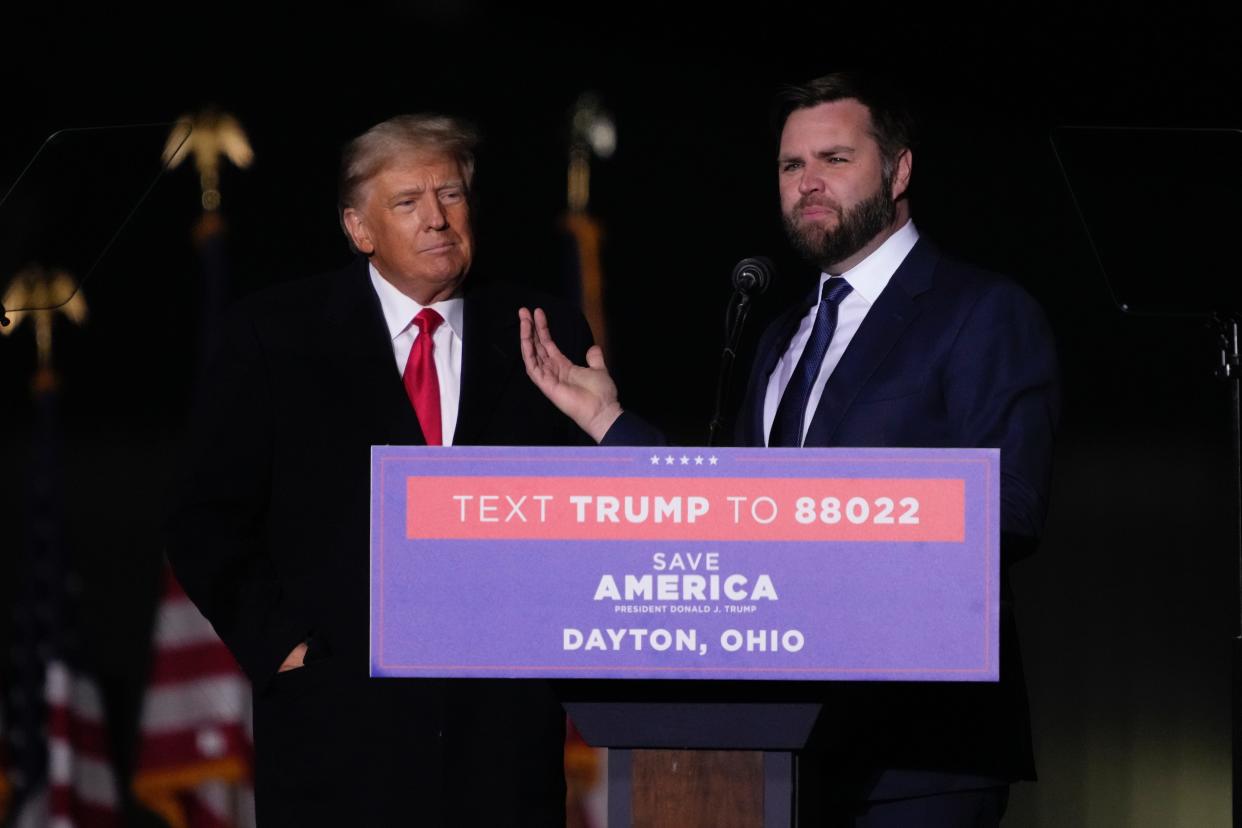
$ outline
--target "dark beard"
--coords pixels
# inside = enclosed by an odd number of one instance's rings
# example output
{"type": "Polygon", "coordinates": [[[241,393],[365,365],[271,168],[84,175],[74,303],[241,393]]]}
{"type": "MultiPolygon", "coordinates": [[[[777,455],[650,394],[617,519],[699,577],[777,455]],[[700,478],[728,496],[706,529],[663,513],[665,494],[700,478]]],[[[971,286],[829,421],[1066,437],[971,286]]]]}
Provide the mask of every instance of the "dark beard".
{"type": "Polygon", "coordinates": [[[888,195],[889,186],[883,185],[874,195],[842,213],[836,229],[822,230],[815,225],[799,226],[794,219],[802,207],[798,204],[791,213],[783,216],[785,231],[791,243],[801,256],[825,270],[831,266],[852,256],[893,223],[896,216],[896,203],[888,195]]]}

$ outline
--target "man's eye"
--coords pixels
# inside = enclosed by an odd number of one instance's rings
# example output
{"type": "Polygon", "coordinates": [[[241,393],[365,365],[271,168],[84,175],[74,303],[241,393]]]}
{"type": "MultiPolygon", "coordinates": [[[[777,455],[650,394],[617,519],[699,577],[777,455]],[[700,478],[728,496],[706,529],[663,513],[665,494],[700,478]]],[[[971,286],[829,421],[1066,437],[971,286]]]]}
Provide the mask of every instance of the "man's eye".
{"type": "Polygon", "coordinates": [[[837,164],[848,163],[848,159],[840,156],[833,156],[828,159],[829,164],[837,164]]]}
{"type": "Polygon", "coordinates": [[[441,200],[446,203],[455,203],[460,201],[463,197],[461,191],[453,190],[448,191],[441,192],[441,200]]]}
{"type": "Polygon", "coordinates": [[[790,172],[795,170],[799,168],[800,166],[799,162],[786,162],[781,165],[781,172],[790,172]]]}

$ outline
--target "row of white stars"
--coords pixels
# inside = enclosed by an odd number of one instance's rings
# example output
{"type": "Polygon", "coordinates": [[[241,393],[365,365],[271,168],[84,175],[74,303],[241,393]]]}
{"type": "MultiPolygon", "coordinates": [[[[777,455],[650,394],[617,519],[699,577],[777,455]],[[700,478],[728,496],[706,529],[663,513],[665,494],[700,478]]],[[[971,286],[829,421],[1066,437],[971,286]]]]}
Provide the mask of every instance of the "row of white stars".
{"type": "Polygon", "coordinates": [[[718,460],[718,456],[713,456],[706,458],[700,455],[692,458],[686,455],[677,458],[671,455],[662,458],[657,455],[652,455],[650,459],[652,465],[673,465],[679,462],[682,465],[689,465],[693,459],[694,465],[703,465],[705,458],[709,465],[717,466],[718,460]]]}

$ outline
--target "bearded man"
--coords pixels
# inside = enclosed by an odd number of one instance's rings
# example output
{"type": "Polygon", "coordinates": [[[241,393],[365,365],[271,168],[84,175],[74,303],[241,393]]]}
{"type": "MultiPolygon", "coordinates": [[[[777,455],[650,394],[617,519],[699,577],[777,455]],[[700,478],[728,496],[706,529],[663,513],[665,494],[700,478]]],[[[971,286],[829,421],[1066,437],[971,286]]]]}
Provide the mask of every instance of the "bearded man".
{"type": "MultiPolygon", "coordinates": [[[[803,301],[781,314],[761,337],[736,426],[737,446],[834,447],[999,447],[1003,566],[1033,550],[1045,516],[1058,393],[1055,348],[1041,310],[1025,292],[1005,278],[949,258],[918,232],[910,216],[909,188],[913,166],[913,122],[899,98],[867,78],[841,72],[784,89],[777,99],[777,175],[784,223],[792,244],[821,274],[803,301]]],[[[800,824],[867,826],[995,826],[1005,811],[1010,781],[1035,778],[1028,712],[1007,573],[1002,573],[1001,682],[971,684],[835,683],[807,689],[825,705],[808,748],[798,758],[800,824]]],[[[556,349],[543,314],[522,311],[523,352],[529,375],[545,394],[597,441],[621,446],[660,442],[659,433],[622,408],[598,349],[588,353],[587,366],[574,365],[556,349]]]]}

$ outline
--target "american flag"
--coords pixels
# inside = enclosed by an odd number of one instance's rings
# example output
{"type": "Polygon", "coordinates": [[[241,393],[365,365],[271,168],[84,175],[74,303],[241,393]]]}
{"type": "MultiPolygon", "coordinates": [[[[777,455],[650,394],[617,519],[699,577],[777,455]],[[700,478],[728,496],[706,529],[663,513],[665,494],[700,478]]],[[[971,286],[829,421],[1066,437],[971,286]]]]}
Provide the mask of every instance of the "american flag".
{"type": "MultiPolygon", "coordinates": [[[[12,828],[110,828],[121,825],[116,779],[112,766],[101,696],[94,681],[71,670],[63,660],[55,659],[46,665],[46,691],[44,696],[46,751],[40,751],[46,763],[34,779],[19,772],[15,778],[12,820],[12,828]]],[[[6,810],[0,806],[0,818],[6,810]]]]}
{"type": "Polygon", "coordinates": [[[57,397],[54,381],[36,382],[35,413],[24,538],[15,572],[17,586],[13,609],[14,642],[9,652],[9,681],[5,689],[6,724],[5,741],[11,798],[9,824],[18,828],[107,828],[120,824],[118,788],[111,762],[104,703],[95,680],[79,666],[71,570],[61,531],[59,442],[57,430],[57,397]]]}
{"type": "Polygon", "coordinates": [[[210,625],[182,591],[169,569],[165,567],[164,590],[155,625],[153,666],[142,708],[138,759],[133,785],[135,797],[175,828],[247,828],[254,825],[252,777],[252,744],[249,683],[210,625]]]}
{"type": "Polygon", "coordinates": [[[120,825],[116,779],[111,762],[103,702],[97,685],[92,679],[71,669],[64,660],[55,659],[47,665],[45,698],[48,714],[48,758],[47,779],[49,810],[48,828],[99,827],[120,825]]]}
{"type": "MultiPolygon", "coordinates": [[[[175,828],[247,828],[254,825],[250,684],[209,623],[185,595],[167,565],[153,636],[153,664],[143,701],[137,760],[132,787],[136,799],[175,828]]],[[[202,266],[199,370],[205,362],[229,285],[225,219],[218,208],[220,193],[204,181],[203,213],[192,233],[202,266]]],[[[165,161],[192,153],[201,169],[218,170],[221,153],[238,166],[248,166],[253,154],[241,125],[228,113],[206,112],[187,118],[194,123],[189,139],[180,124],[169,137],[165,161]]]]}

